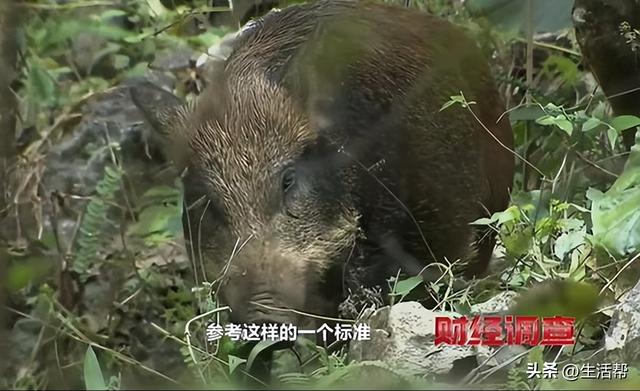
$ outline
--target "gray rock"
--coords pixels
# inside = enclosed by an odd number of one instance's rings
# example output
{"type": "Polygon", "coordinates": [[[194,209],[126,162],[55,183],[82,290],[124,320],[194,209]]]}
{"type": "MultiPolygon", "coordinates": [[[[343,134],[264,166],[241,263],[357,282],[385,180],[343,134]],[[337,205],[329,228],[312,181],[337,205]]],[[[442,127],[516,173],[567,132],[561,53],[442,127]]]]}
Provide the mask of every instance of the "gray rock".
{"type": "Polygon", "coordinates": [[[623,296],[620,301],[615,310],[611,320],[611,324],[605,336],[604,349],[609,354],[624,354],[629,359],[634,359],[640,356],[640,281],[633,288],[633,289],[623,296]]]}
{"type": "MultiPolygon", "coordinates": [[[[467,346],[435,345],[435,318],[439,316],[460,317],[459,313],[428,310],[416,302],[405,302],[377,310],[364,321],[371,327],[371,341],[355,341],[350,344],[349,359],[357,361],[365,361],[380,360],[398,372],[413,376],[422,376],[426,374],[443,375],[448,374],[459,359],[474,358],[485,367],[490,367],[500,365],[512,359],[520,350],[507,347],[498,352],[488,346],[467,346]]],[[[472,313],[482,314],[503,312],[509,307],[516,294],[512,292],[502,292],[486,302],[472,306],[472,313]]]]}
{"type": "MultiPolygon", "coordinates": [[[[45,169],[42,179],[43,189],[48,193],[53,191],[74,196],[67,199],[69,203],[58,218],[59,230],[64,240],[71,240],[77,219],[76,211],[81,210],[86,202],[83,198],[93,194],[99,181],[104,177],[106,165],[113,165],[111,147],[116,153],[117,161],[127,174],[123,183],[127,193],[127,201],[118,198],[118,205],[126,205],[128,201],[135,202],[136,198],[150,188],[161,184],[170,185],[174,184],[174,175],[163,163],[156,145],[150,139],[151,130],[132,101],[129,93],[128,84],[133,80],[91,97],[82,109],[82,119],[62,141],[52,146],[47,156],[45,169]]],[[[155,72],[150,72],[145,79],[161,81],[162,77],[155,72]]],[[[120,221],[120,211],[112,207],[114,214],[118,216],[114,221],[120,221]]],[[[166,85],[169,80],[155,84],[166,85]]],[[[51,221],[45,221],[45,226],[50,226],[51,221]]],[[[120,191],[117,197],[123,197],[120,191]]]]}
{"type": "Polygon", "coordinates": [[[513,291],[505,291],[498,294],[485,302],[476,304],[471,306],[471,312],[480,314],[497,313],[503,312],[508,310],[508,308],[512,305],[517,293],[513,291]]]}
{"type": "Polygon", "coordinates": [[[371,328],[371,341],[355,341],[351,344],[349,354],[350,359],[358,361],[369,361],[380,360],[399,372],[409,375],[418,376],[428,373],[435,374],[445,374],[451,371],[454,361],[475,355],[475,348],[466,346],[435,346],[435,317],[440,316],[461,316],[451,312],[439,312],[428,310],[416,302],[406,302],[377,310],[366,322],[371,328]]]}
{"type": "MultiPolygon", "coordinates": [[[[506,363],[513,363],[506,368],[516,364],[513,360],[514,356],[523,353],[527,349],[522,346],[504,346],[500,349],[484,346],[477,346],[477,362],[486,368],[503,365],[506,363]]],[[[476,304],[471,306],[471,312],[475,314],[486,314],[505,313],[514,302],[514,300],[517,296],[517,293],[513,291],[505,291],[498,294],[485,302],[476,304]]]]}

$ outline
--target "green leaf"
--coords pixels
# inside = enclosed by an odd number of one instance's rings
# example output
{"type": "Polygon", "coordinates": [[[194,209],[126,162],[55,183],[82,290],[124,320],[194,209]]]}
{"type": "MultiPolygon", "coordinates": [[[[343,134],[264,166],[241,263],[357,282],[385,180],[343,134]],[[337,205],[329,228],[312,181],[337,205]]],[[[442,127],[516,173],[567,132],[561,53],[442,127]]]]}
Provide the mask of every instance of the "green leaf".
{"type": "Polygon", "coordinates": [[[536,122],[541,125],[546,126],[554,125],[565,131],[569,135],[571,135],[573,130],[573,126],[572,122],[568,120],[566,116],[560,114],[556,116],[546,115],[537,119],[536,122]]]}
{"type": "Polygon", "coordinates": [[[610,122],[611,126],[620,132],[640,125],[640,118],[632,115],[624,115],[618,116],[613,118],[610,122]]]}
{"type": "Polygon", "coordinates": [[[586,197],[592,202],[596,202],[604,197],[604,193],[599,190],[595,188],[589,188],[586,193],[586,197]]]}
{"type": "Polygon", "coordinates": [[[141,197],[144,198],[158,198],[167,199],[177,197],[179,196],[180,192],[179,188],[164,185],[160,185],[151,188],[144,193],[141,197]]]}
{"type": "Polygon", "coordinates": [[[556,120],[556,126],[563,130],[564,130],[570,137],[573,131],[573,125],[566,117],[564,118],[560,118],[556,120]]]}
{"type": "Polygon", "coordinates": [[[119,9],[110,9],[105,11],[99,15],[99,19],[103,22],[115,17],[123,16],[127,15],[127,12],[123,10],[119,9]]]}
{"type": "Polygon", "coordinates": [[[584,243],[585,242],[586,230],[585,228],[569,232],[562,233],[555,241],[554,246],[554,254],[561,262],[567,254],[584,243]]]}
{"type": "Polygon", "coordinates": [[[3,281],[6,288],[13,293],[31,284],[34,285],[43,282],[48,274],[50,273],[53,266],[50,261],[49,257],[41,255],[32,255],[26,259],[10,264],[6,271],[6,275],[1,277],[0,281],[3,281]]]}
{"type": "Polygon", "coordinates": [[[480,218],[468,224],[475,225],[489,225],[493,223],[495,221],[491,218],[480,218]]]}
{"type": "Polygon", "coordinates": [[[549,103],[547,103],[544,107],[545,110],[549,112],[559,112],[561,111],[561,107],[551,102],[549,103]]]}
{"type": "Polygon", "coordinates": [[[461,95],[457,95],[453,96],[450,96],[450,100],[444,103],[443,105],[439,111],[442,111],[446,109],[455,104],[460,104],[464,106],[465,102],[465,98],[461,95]]]}
{"type": "Polygon", "coordinates": [[[513,221],[517,221],[521,219],[521,214],[520,210],[517,205],[513,205],[509,207],[504,211],[500,212],[498,212],[498,224],[501,225],[507,222],[513,221]]]}
{"type": "Polygon", "coordinates": [[[597,127],[603,123],[600,119],[593,117],[591,117],[585,121],[582,126],[582,130],[583,132],[587,132],[597,127]]]}
{"type": "Polygon", "coordinates": [[[248,361],[247,360],[242,358],[240,358],[232,355],[228,355],[229,373],[231,374],[236,370],[238,366],[248,361]]]}
{"type": "Polygon", "coordinates": [[[449,101],[445,102],[442,107],[441,107],[439,111],[442,111],[448,108],[457,102],[454,101],[452,100],[449,101]]]}
{"type": "Polygon", "coordinates": [[[28,99],[34,102],[39,102],[44,104],[48,104],[52,102],[55,96],[55,85],[54,81],[45,68],[34,62],[30,62],[29,71],[27,79],[27,89],[28,99]]]}
{"type": "Polygon", "coordinates": [[[536,123],[546,126],[552,125],[555,123],[555,119],[553,116],[547,115],[543,115],[545,116],[539,117],[540,118],[536,119],[536,123]]]}
{"type": "Polygon", "coordinates": [[[566,83],[571,86],[577,82],[579,74],[577,64],[568,57],[559,55],[550,55],[543,65],[543,72],[552,76],[554,71],[558,73],[566,83]]]}
{"type": "Polygon", "coordinates": [[[148,34],[142,33],[141,34],[133,35],[123,38],[123,40],[124,42],[134,44],[142,42],[143,39],[148,36],[148,34]]]}
{"type": "Polygon", "coordinates": [[[621,256],[634,253],[640,250],[640,195],[640,145],[638,136],[636,143],[632,148],[623,172],[608,190],[603,194],[591,189],[587,192],[587,197],[592,200],[591,210],[592,230],[594,243],[605,248],[613,254],[621,256]]]}
{"type": "Polygon", "coordinates": [[[107,388],[96,356],[91,346],[89,346],[85,354],[84,365],[84,374],[85,386],[87,390],[106,390],[107,388]]]}
{"type": "Polygon", "coordinates": [[[472,313],[472,309],[471,307],[468,303],[464,302],[460,302],[458,303],[453,303],[453,307],[456,313],[463,315],[471,315],[472,313]]]}
{"type": "Polygon", "coordinates": [[[159,17],[164,15],[167,14],[168,10],[161,2],[160,0],[146,0],[147,3],[151,12],[151,16],[155,17],[159,17]]]}
{"type": "Polygon", "coordinates": [[[545,115],[545,113],[541,107],[537,105],[533,105],[529,106],[522,106],[510,111],[509,113],[509,117],[512,122],[526,120],[535,120],[545,115]]]}
{"type": "Polygon", "coordinates": [[[195,46],[205,50],[214,45],[218,43],[223,39],[221,35],[211,31],[207,31],[207,32],[200,34],[197,36],[187,38],[187,42],[195,46]]]}
{"type": "Polygon", "coordinates": [[[255,360],[261,352],[273,345],[279,342],[278,340],[261,340],[253,347],[247,359],[246,365],[246,369],[248,372],[251,368],[255,360]]]}
{"type": "Polygon", "coordinates": [[[515,257],[519,257],[523,256],[528,253],[533,243],[533,227],[530,226],[523,229],[514,230],[514,231],[507,235],[502,236],[502,240],[505,247],[507,253],[515,257]]]}
{"type": "Polygon", "coordinates": [[[138,221],[130,226],[128,233],[132,235],[144,236],[160,232],[167,231],[170,222],[178,213],[178,209],[172,206],[158,205],[153,205],[144,209],[140,215],[138,221]]]}
{"type": "Polygon", "coordinates": [[[393,291],[390,294],[393,296],[401,296],[400,301],[408,294],[414,289],[418,286],[424,282],[421,276],[413,276],[397,282],[394,287],[393,291]]]}
{"type": "Polygon", "coordinates": [[[528,357],[527,362],[537,362],[541,368],[543,366],[544,358],[544,350],[543,346],[536,346],[531,349],[527,355],[528,357]]]}
{"type": "Polygon", "coordinates": [[[129,65],[130,59],[128,56],[119,54],[114,55],[114,68],[118,70],[119,70],[123,69],[129,65]]]}

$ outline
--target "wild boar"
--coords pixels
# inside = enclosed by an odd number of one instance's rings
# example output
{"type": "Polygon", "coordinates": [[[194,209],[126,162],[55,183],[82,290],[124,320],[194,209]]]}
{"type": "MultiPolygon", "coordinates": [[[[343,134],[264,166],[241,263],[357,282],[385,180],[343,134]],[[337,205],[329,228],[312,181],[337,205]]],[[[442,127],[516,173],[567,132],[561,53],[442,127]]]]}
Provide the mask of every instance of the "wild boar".
{"type": "Polygon", "coordinates": [[[499,117],[506,110],[494,83],[486,59],[473,41],[451,23],[418,11],[371,1],[322,0],[273,12],[254,22],[236,38],[230,55],[195,102],[185,103],[168,92],[143,83],[132,89],[132,96],[162,140],[165,155],[182,174],[185,197],[183,220],[187,245],[200,279],[215,283],[220,302],[229,305],[233,322],[306,324],[312,315],[337,316],[338,306],[348,292],[367,287],[389,288],[387,279],[400,271],[418,275],[424,266],[436,262],[465,260],[469,276],[484,272],[496,241],[493,235],[474,229],[470,222],[507,207],[514,174],[513,135],[508,119],[499,117]],[[444,103],[462,92],[471,105],[466,108],[456,104],[441,111],[444,103]]]}

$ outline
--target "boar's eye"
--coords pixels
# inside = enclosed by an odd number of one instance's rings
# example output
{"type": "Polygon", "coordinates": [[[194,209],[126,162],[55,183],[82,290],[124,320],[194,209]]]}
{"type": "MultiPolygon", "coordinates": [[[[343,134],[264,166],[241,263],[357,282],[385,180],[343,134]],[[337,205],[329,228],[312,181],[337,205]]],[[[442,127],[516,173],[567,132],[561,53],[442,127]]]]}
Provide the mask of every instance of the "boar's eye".
{"type": "Polygon", "coordinates": [[[291,189],[295,183],[296,177],[296,173],[294,169],[295,168],[289,167],[282,172],[281,180],[281,184],[283,193],[285,193],[291,189]]]}

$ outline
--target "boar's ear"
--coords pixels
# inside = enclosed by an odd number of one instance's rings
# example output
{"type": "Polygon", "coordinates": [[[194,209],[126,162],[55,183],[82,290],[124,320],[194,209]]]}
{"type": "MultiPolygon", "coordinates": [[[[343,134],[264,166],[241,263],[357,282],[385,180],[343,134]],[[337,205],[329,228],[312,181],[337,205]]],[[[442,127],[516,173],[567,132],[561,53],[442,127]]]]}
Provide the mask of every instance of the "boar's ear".
{"type": "Polygon", "coordinates": [[[186,142],[185,137],[181,130],[176,127],[180,125],[180,118],[185,107],[182,100],[170,92],[163,89],[149,82],[140,82],[130,87],[129,89],[132,100],[135,105],[141,112],[146,120],[152,128],[152,133],[149,140],[154,144],[159,145],[165,158],[173,162],[180,171],[183,168],[187,154],[186,142]]]}

